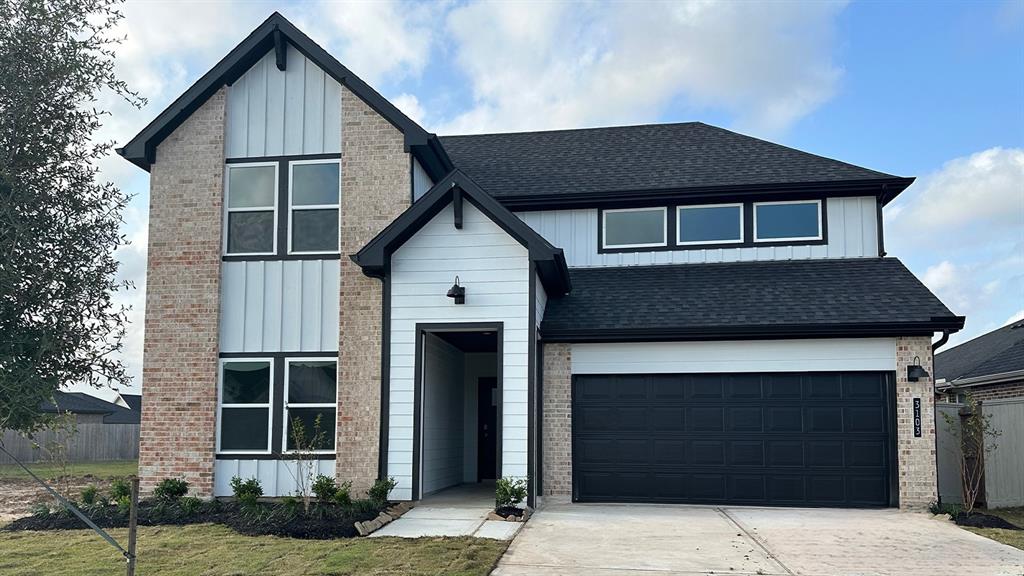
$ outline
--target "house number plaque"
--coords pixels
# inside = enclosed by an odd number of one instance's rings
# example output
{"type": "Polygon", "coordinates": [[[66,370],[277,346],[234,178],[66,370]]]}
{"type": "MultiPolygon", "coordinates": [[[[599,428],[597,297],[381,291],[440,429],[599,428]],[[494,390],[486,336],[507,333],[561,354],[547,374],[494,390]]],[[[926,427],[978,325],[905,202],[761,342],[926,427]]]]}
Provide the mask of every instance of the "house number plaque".
{"type": "Polygon", "coordinates": [[[914,437],[922,437],[921,418],[921,398],[913,398],[913,411],[914,433],[914,437]]]}

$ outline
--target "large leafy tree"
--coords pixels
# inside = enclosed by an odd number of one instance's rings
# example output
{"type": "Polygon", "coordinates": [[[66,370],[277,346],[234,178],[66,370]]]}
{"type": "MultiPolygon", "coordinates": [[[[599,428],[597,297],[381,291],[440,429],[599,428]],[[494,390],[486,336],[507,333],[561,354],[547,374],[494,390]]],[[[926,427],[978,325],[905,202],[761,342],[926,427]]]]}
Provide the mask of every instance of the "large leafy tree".
{"type": "Polygon", "coordinates": [[[126,384],[129,379],[123,366],[115,357],[125,335],[126,309],[113,301],[113,294],[130,286],[117,280],[115,250],[127,242],[120,229],[127,198],[116,186],[101,179],[96,163],[110,152],[111,144],[96,141],[97,131],[108,112],[99,103],[121,97],[137,107],[144,102],[115,76],[113,30],[120,17],[116,0],[0,0],[0,428],[30,433],[47,425],[47,418],[39,412],[39,402],[50,399],[62,384],[85,383],[95,386],[126,384]]]}

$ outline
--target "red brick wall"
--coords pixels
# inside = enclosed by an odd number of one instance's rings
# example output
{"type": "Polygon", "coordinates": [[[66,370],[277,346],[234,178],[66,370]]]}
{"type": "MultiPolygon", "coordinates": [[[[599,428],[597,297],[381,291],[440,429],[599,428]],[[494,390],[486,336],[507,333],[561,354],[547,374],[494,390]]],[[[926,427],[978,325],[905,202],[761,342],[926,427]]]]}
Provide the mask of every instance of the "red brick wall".
{"type": "Polygon", "coordinates": [[[1024,380],[1009,382],[972,387],[963,389],[967,393],[971,394],[975,398],[981,401],[1008,398],[1015,398],[1024,397],[1024,380]]]}
{"type": "Polygon", "coordinates": [[[225,96],[222,88],[159,145],[150,178],[150,208],[143,373],[144,398],[140,438],[139,473],[143,492],[149,492],[162,478],[181,477],[189,481],[194,495],[213,496],[221,244],[225,96]]]}

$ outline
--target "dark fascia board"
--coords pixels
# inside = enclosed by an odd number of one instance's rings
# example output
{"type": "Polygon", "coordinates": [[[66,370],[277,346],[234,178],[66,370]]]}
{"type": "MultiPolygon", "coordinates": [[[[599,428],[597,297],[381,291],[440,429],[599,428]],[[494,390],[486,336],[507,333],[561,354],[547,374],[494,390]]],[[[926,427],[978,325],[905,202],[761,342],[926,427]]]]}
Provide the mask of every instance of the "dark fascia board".
{"type": "Polygon", "coordinates": [[[541,339],[546,342],[581,343],[732,340],[759,339],[792,339],[931,335],[937,331],[947,330],[952,333],[961,330],[964,324],[964,316],[932,318],[930,322],[865,323],[820,325],[804,324],[757,326],[733,326],[680,328],[579,330],[571,329],[556,330],[541,328],[541,339]]]}
{"type": "Polygon", "coordinates": [[[550,297],[556,298],[568,293],[572,287],[563,250],[555,247],[478,186],[473,180],[456,168],[443,178],[358,252],[350,257],[370,277],[385,278],[389,256],[452,201],[455,187],[462,191],[464,200],[470,202],[528,250],[530,259],[536,263],[539,275],[550,297]]]}
{"type": "Polygon", "coordinates": [[[404,134],[406,150],[417,156],[432,178],[438,178],[451,168],[451,160],[444,154],[436,135],[429,133],[344,66],[279,13],[275,12],[122,148],[117,149],[118,153],[147,172],[155,160],[156,147],[217,91],[223,86],[232,84],[264,55],[275,47],[275,32],[281,35],[298,50],[356,95],[404,134]]]}
{"type": "Polygon", "coordinates": [[[850,196],[876,196],[883,207],[914,182],[915,178],[892,177],[877,179],[775,184],[736,185],[640,190],[624,190],[562,194],[527,194],[515,196],[503,196],[498,199],[507,208],[518,211],[581,208],[635,206],[646,204],[655,205],[667,203],[704,203],[722,200],[731,200],[751,198],[789,200],[850,196]]]}

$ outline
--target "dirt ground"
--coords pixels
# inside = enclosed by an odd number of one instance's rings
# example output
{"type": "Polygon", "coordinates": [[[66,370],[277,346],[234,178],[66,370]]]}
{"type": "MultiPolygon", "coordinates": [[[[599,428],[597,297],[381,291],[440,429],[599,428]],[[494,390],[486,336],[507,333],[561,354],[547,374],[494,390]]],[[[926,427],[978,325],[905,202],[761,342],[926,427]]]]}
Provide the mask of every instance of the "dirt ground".
{"type": "MultiPolygon", "coordinates": [[[[46,490],[33,480],[26,478],[0,478],[0,523],[4,523],[30,514],[33,505],[40,502],[53,503],[54,499],[46,490]]],[[[111,480],[104,478],[98,478],[91,475],[73,476],[66,480],[55,480],[43,479],[64,496],[74,500],[79,500],[81,490],[89,485],[96,485],[102,494],[108,493],[111,480]]]]}

